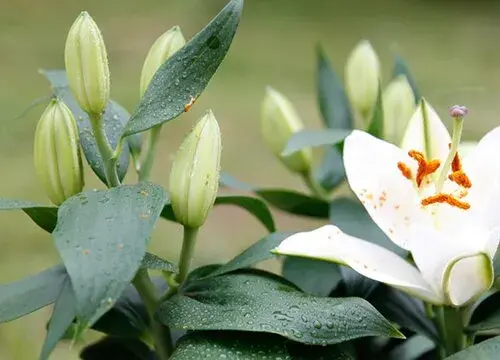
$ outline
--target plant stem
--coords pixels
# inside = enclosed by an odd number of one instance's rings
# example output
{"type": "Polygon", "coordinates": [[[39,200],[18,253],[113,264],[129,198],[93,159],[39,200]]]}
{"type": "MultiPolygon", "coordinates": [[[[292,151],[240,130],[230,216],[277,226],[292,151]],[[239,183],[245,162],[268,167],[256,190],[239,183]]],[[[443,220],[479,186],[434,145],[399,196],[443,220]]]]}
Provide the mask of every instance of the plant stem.
{"type": "Polygon", "coordinates": [[[315,197],[319,198],[319,199],[328,201],[328,194],[314,178],[312,174],[313,173],[307,172],[309,173],[303,173],[302,176],[304,182],[309,189],[315,197]]]}
{"type": "Polygon", "coordinates": [[[163,125],[158,125],[153,127],[150,131],[148,142],[148,146],[144,160],[140,166],[138,173],[139,177],[139,181],[148,181],[150,174],[154,161],[156,151],[160,133],[163,125]]]}
{"type": "Polygon", "coordinates": [[[443,316],[445,327],[446,334],[445,337],[445,342],[444,342],[448,356],[460,351],[466,346],[466,337],[464,333],[464,317],[466,313],[466,309],[462,308],[456,308],[445,306],[443,309],[443,316]]]}
{"type": "Polygon", "coordinates": [[[176,278],[177,284],[182,284],[186,279],[189,272],[190,267],[193,255],[196,242],[196,238],[199,230],[199,228],[192,228],[184,225],[184,234],[183,243],[180,256],[179,265],[179,273],[176,278]]]}
{"type": "Polygon", "coordinates": [[[150,324],[155,345],[156,352],[160,360],[168,360],[173,348],[171,341],[171,336],[169,328],[161,325],[155,318],[155,312],[158,305],[159,304],[155,286],[151,281],[146,269],[139,269],[136,274],[135,278],[133,279],[133,283],[146,307],[150,320],[151,324],[150,324]]]}
{"type": "Polygon", "coordinates": [[[436,344],[437,355],[439,359],[444,359],[447,353],[445,345],[446,337],[446,332],[443,315],[443,307],[434,307],[434,308],[430,305],[433,316],[431,319],[433,322],[438,332],[440,343],[436,344]]]}
{"type": "Polygon", "coordinates": [[[117,158],[114,157],[113,151],[106,135],[101,115],[90,115],[90,121],[96,142],[101,156],[103,161],[103,164],[106,180],[108,187],[115,187],[121,184],[117,173],[117,169],[116,164],[117,158]]]}

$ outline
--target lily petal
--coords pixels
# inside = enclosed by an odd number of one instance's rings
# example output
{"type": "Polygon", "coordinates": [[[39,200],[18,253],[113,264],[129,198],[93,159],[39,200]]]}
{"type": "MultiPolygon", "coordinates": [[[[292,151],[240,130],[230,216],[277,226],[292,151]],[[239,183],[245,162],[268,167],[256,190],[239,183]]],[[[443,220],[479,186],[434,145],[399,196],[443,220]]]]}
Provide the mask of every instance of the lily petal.
{"type": "Polygon", "coordinates": [[[412,159],[400,148],[362,131],[355,130],[345,139],[344,148],[344,162],[347,178],[350,186],[363,204],[374,221],[385,234],[396,244],[405,249],[409,250],[409,227],[412,222],[418,222],[424,224],[432,225],[430,215],[420,208],[420,197],[414,185],[414,181],[406,178],[398,167],[398,163],[405,164],[415,177],[417,165],[416,161],[412,159]]]}
{"type": "Polygon", "coordinates": [[[417,269],[402,258],[388,250],[377,245],[343,233],[338,227],[331,225],[326,225],[312,231],[297,233],[285,239],[273,252],[277,254],[313,258],[347,265],[362,275],[398,288],[431,303],[441,303],[443,299],[434,292],[417,269]]]}
{"type": "Polygon", "coordinates": [[[443,165],[448,155],[451,139],[447,129],[432,106],[426,101],[422,99],[414,114],[410,120],[407,127],[400,147],[406,151],[415,150],[422,152],[428,160],[439,159],[443,165]]]}
{"type": "Polygon", "coordinates": [[[480,254],[463,258],[459,260],[451,267],[447,281],[445,285],[445,291],[451,304],[455,306],[461,306],[473,300],[491,288],[494,280],[494,273],[492,261],[486,254],[480,254]]]}

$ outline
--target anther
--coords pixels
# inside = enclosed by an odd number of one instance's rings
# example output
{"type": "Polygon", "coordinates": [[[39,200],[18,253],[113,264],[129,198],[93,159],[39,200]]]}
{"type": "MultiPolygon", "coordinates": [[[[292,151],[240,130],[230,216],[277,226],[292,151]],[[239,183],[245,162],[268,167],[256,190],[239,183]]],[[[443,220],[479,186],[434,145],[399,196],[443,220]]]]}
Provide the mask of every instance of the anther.
{"type": "Polygon", "coordinates": [[[470,180],[467,175],[462,171],[464,170],[457,170],[459,171],[455,171],[448,176],[449,179],[459,185],[465,188],[471,188],[472,185],[470,180]]]}
{"type": "Polygon", "coordinates": [[[401,172],[403,176],[409,180],[412,180],[413,178],[412,172],[410,168],[405,164],[402,162],[398,162],[397,167],[398,165],[398,168],[401,172]]]}
{"type": "Polygon", "coordinates": [[[427,162],[424,156],[421,152],[414,150],[409,150],[408,155],[418,162],[418,168],[417,172],[416,179],[417,186],[421,187],[420,186],[425,176],[433,174],[440,166],[440,160],[434,160],[427,162]]]}
{"type": "Polygon", "coordinates": [[[466,202],[457,199],[451,195],[449,194],[440,193],[435,195],[422,199],[421,203],[424,207],[425,206],[437,203],[446,203],[454,207],[461,208],[459,209],[467,210],[470,208],[470,204],[466,202]]]}

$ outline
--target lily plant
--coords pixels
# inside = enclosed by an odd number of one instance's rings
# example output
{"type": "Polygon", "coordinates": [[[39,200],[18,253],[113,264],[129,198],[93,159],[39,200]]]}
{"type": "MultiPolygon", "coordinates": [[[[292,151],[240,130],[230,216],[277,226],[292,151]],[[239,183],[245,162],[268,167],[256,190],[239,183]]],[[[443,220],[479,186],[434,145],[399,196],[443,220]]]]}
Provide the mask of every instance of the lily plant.
{"type": "Polygon", "coordinates": [[[424,301],[447,345],[443,352],[450,354],[466,346],[462,330],[467,321],[466,309],[492,287],[494,280],[493,259],[500,241],[500,163],[492,161],[494,154],[500,154],[500,126],[491,131],[463,158],[458,150],[466,108],[454,105],[449,111],[453,121],[452,137],[435,111],[426,101],[422,100],[409,123],[400,147],[355,129],[345,140],[343,157],[348,183],[373,220],[392,242],[409,252],[410,257],[404,258],[372,242],[349,235],[334,225],[326,225],[314,230],[294,234],[284,240],[273,252],[283,255],[320,259],[349,266],[362,275],[404,291],[424,301]]]}

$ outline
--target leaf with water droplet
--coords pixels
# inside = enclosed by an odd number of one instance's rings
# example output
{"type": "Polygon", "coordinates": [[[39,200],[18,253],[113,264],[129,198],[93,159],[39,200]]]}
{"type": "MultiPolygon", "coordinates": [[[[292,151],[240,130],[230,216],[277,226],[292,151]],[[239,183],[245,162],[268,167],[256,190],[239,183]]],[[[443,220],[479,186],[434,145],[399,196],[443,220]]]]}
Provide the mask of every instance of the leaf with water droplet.
{"type": "Polygon", "coordinates": [[[53,233],[55,244],[71,278],[76,299],[76,304],[79,320],[83,326],[90,326],[105,312],[109,309],[110,301],[114,302],[132,279],[141,263],[152,231],[166,201],[166,192],[158,185],[145,182],[135,185],[126,185],[108,190],[87,192],[70,198],[63,203],[59,209],[57,225],[53,233]],[[112,220],[107,220],[112,214],[112,220]],[[148,213],[147,217],[141,216],[148,213]],[[105,203],[102,199],[108,199],[105,203]]]}
{"type": "Polygon", "coordinates": [[[48,232],[52,232],[55,227],[57,220],[57,207],[42,205],[34,203],[29,201],[8,199],[0,199],[0,210],[22,210],[41,228],[48,232]]]}
{"type": "Polygon", "coordinates": [[[194,98],[198,98],[220,65],[228,51],[238,25],[243,6],[243,0],[231,0],[217,16],[196,35],[181,49],[163,63],[153,77],[145,93],[126,126],[124,132],[124,137],[147,130],[157,125],[162,124],[175,118],[185,111],[185,106],[194,98]],[[164,101],[170,96],[174,99],[170,102],[164,101]]]}

